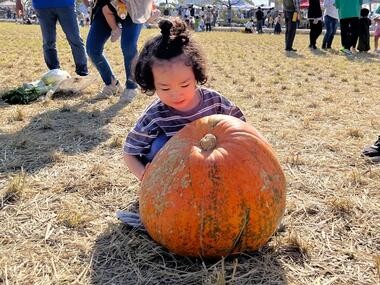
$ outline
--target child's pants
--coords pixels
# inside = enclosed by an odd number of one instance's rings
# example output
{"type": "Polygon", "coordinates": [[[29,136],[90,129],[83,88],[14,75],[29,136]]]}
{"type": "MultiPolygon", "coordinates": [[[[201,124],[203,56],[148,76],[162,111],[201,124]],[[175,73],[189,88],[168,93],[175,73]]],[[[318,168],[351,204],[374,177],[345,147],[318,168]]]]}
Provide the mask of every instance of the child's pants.
{"type": "Polygon", "coordinates": [[[166,143],[170,138],[171,137],[167,137],[165,134],[161,134],[154,140],[151,146],[149,153],[144,156],[142,156],[142,162],[145,164],[150,163],[156,155],[166,143]]]}

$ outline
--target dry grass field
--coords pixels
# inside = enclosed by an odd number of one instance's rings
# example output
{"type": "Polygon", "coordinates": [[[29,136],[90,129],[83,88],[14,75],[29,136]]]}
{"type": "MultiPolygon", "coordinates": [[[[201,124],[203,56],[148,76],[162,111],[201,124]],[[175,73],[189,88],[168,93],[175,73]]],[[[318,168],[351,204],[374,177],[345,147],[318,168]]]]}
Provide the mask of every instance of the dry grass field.
{"type": "MultiPolygon", "coordinates": [[[[121,160],[121,146],[128,131],[152,98],[141,94],[130,104],[120,103],[118,98],[100,99],[96,95],[102,84],[94,66],[90,67],[95,82],[80,94],[63,94],[52,99],[21,106],[0,103],[0,284],[322,284],[379,284],[380,256],[380,168],[361,157],[361,149],[375,141],[380,133],[380,57],[372,53],[348,58],[338,53],[340,38],[336,38],[333,51],[309,51],[307,35],[297,35],[295,45],[299,52],[289,56],[283,52],[283,35],[252,35],[239,33],[213,32],[195,34],[208,56],[209,68],[208,86],[217,90],[241,107],[247,118],[268,140],[276,151],[287,178],[287,206],[282,226],[260,251],[219,260],[190,259],[173,255],[152,241],[146,233],[128,229],[116,220],[115,211],[135,208],[140,184],[128,171],[121,160]]],[[[0,90],[6,90],[37,79],[46,71],[41,50],[40,27],[0,23],[0,90]]],[[[124,81],[122,58],[118,44],[108,43],[106,50],[115,72],[124,81]]],[[[74,72],[72,56],[64,35],[60,31],[58,47],[63,69],[74,72]]],[[[139,44],[155,33],[159,30],[143,30],[139,44]]],[[[82,29],[84,38],[88,29],[82,29]]]]}

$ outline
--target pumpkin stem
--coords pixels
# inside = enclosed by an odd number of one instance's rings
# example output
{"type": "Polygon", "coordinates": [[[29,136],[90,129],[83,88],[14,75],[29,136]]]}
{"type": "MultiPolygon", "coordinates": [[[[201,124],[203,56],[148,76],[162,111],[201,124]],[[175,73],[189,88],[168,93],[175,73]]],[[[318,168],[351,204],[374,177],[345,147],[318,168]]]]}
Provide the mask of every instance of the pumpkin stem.
{"type": "Polygon", "coordinates": [[[214,149],[216,145],[217,141],[215,135],[211,134],[206,134],[200,141],[200,145],[202,150],[205,151],[210,151],[214,149]]]}

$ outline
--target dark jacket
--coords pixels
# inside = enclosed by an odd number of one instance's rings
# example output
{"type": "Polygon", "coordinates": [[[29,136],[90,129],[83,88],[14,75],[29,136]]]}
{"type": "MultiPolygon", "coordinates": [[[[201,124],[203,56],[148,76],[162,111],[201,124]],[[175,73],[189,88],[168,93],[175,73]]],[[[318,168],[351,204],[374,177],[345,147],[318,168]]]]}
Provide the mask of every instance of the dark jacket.
{"type": "Polygon", "coordinates": [[[257,10],[256,13],[256,19],[258,20],[262,20],[264,18],[264,14],[261,10],[257,10]]]}
{"type": "Polygon", "coordinates": [[[322,17],[322,10],[320,4],[320,0],[309,0],[308,17],[309,18],[318,18],[322,17]]]}

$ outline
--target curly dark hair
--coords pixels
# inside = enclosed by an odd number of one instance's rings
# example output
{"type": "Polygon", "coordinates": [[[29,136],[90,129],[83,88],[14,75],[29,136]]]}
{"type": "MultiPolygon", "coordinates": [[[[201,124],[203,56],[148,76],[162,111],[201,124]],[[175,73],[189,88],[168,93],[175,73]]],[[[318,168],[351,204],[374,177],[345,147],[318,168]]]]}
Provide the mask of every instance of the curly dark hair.
{"type": "Polygon", "coordinates": [[[154,79],[152,71],[152,67],[154,63],[164,60],[169,60],[181,56],[185,59],[185,64],[192,67],[196,80],[199,84],[203,84],[207,82],[206,69],[206,59],[200,47],[192,38],[185,23],[178,18],[170,18],[159,21],[159,27],[161,30],[161,35],[158,35],[146,42],[139,55],[135,67],[135,79],[142,89],[147,95],[153,95],[155,91],[154,79]]]}

